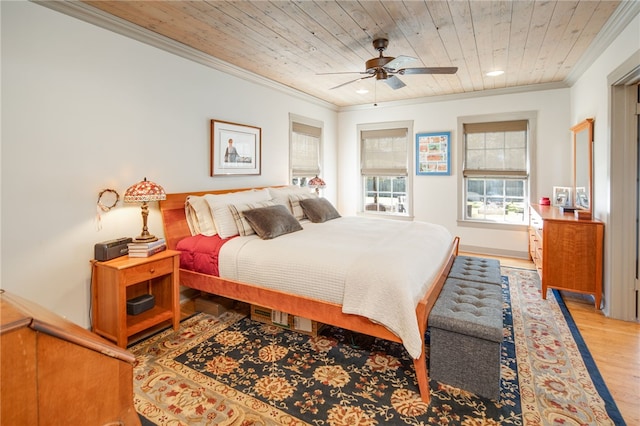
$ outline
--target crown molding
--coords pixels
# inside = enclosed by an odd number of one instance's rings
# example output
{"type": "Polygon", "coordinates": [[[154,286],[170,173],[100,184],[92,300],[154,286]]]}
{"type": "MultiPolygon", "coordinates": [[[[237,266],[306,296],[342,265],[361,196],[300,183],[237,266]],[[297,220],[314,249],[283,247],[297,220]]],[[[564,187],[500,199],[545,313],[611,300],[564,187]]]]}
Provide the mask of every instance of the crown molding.
{"type": "Polygon", "coordinates": [[[340,107],[339,112],[362,110],[371,109],[379,107],[395,107],[439,102],[461,100],[484,97],[496,96],[514,94],[537,91],[541,91],[561,89],[565,89],[570,87],[566,82],[555,82],[553,83],[542,83],[533,85],[519,86],[495,89],[488,89],[471,92],[425,97],[404,100],[398,101],[369,103],[350,106],[340,107]]]}
{"type": "Polygon", "coordinates": [[[564,80],[571,88],[582,75],[613,42],[629,24],[634,18],[640,14],[640,1],[632,0],[623,0],[613,13],[602,29],[596,36],[589,47],[576,63],[564,80]]]}
{"type": "Polygon", "coordinates": [[[64,14],[160,49],[244,80],[253,83],[263,86],[334,111],[338,110],[338,106],[258,75],[209,55],[166,37],[109,14],[89,5],[76,0],[29,0],[35,3],[64,14]]]}

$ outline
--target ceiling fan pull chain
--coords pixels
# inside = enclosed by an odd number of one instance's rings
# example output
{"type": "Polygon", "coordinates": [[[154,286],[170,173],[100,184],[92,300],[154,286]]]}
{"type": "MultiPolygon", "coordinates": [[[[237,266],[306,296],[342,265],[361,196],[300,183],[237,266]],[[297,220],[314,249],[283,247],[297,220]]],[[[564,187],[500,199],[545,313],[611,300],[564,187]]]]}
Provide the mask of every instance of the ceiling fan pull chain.
{"type": "Polygon", "coordinates": [[[372,106],[376,107],[377,105],[377,84],[378,86],[377,80],[374,80],[374,105],[372,106]]]}

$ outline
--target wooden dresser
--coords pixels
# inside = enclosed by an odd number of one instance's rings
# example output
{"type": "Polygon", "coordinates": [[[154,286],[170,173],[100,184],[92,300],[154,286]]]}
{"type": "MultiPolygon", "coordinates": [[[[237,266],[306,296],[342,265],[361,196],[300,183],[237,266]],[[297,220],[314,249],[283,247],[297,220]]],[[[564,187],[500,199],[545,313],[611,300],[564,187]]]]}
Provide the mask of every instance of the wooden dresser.
{"type": "Polygon", "coordinates": [[[133,404],[133,355],[87,330],[56,315],[34,303],[0,290],[0,343],[1,369],[0,380],[0,426],[65,425],[94,425],[98,426],[141,425],[133,404]]]}
{"type": "Polygon", "coordinates": [[[596,220],[577,220],[573,213],[561,213],[559,208],[551,206],[531,205],[530,212],[529,241],[529,253],[536,266],[542,282],[542,297],[546,298],[547,288],[552,288],[574,292],[590,294],[594,296],[596,309],[600,309],[602,295],[603,257],[603,246],[604,224],[596,220]]]}

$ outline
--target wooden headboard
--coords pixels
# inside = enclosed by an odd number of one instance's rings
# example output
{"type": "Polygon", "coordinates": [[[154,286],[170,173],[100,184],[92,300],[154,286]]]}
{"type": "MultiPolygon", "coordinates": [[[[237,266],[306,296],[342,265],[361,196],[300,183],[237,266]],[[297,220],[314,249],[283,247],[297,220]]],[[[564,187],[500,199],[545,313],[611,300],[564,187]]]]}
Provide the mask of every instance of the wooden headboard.
{"type": "MultiPolygon", "coordinates": [[[[163,222],[163,228],[165,237],[167,244],[167,248],[175,250],[177,243],[182,239],[191,235],[186,219],[185,210],[185,203],[188,196],[191,195],[200,196],[208,194],[222,194],[249,190],[254,189],[263,189],[268,187],[257,187],[253,188],[247,188],[216,190],[166,194],[166,199],[159,202],[160,209],[163,222]]],[[[281,185],[269,187],[281,187],[281,185]]]]}

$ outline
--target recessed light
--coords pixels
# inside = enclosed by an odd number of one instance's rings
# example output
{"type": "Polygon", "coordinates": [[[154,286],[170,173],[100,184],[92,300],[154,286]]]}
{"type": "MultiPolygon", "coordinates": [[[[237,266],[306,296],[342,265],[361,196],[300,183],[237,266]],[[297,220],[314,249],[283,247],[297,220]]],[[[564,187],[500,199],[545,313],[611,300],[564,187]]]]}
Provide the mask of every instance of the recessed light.
{"type": "Polygon", "coordinates": [[[356,90],[356,93],[361,94],[365,94],[369,92],[368,89],[362,88],[360,88],[356,90]]]}
{"type": "Polygon", "coordinates": [[[486,73],[486,76],[495,77],[495,76],[499,76],[505,73],[501,70],[494,70],[496,71],[491,71],[486,73]]]}

